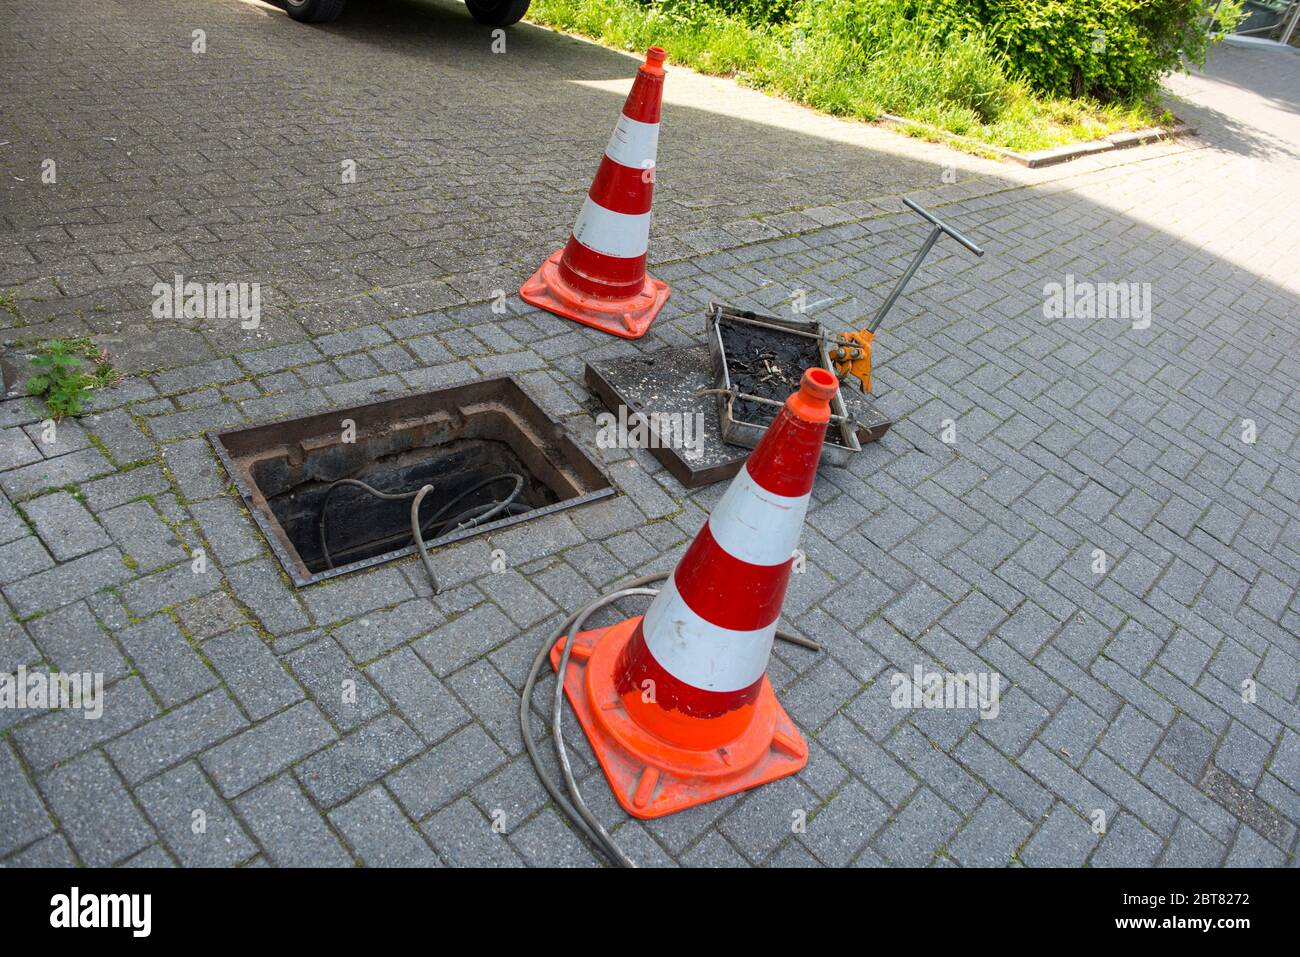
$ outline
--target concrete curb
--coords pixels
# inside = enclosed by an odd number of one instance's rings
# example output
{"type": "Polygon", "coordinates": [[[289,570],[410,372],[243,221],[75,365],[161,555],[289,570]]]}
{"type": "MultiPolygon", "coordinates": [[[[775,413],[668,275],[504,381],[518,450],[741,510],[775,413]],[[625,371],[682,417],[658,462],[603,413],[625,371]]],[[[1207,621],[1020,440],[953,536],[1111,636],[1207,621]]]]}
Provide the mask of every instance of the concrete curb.
{"type": "Polygon", "coordinates": [[[890,114],[882,114],[881,119],[891,126],[911,126],[921,128],[943,140],[962,143],[1032,169],[1054,165],[1083,157],[1146,144],[1185,135],[1194,135],[1197,131],[1194,127],[1180,123],[1168,128],[1155,128],[1117,133],[1100,140],[1071,144],[1030,153],[1022,153],[988,144],[973,138],[952,133],[925,123],[890,114]]]}

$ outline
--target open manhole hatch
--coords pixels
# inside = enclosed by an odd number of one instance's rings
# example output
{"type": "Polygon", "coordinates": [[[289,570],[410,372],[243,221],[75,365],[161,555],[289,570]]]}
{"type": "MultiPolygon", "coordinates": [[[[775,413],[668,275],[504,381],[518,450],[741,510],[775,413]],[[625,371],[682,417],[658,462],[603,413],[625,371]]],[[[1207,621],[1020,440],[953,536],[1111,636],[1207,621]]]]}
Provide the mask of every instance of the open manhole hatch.
{"type": "Polygon", "coordinates": [[[212,443],[286,571],[298,587],[412,554],[411,498],[384,499],[363,490],[355,481],[392,496],[415,492],[427,483],[435,487],[420,504],[421,527],[430,548],[509,526],[614,494],[608,475],[569,438],[562,425],[549,418],[512,378],[504,377],[262,425],[224,431],[211,436],[212,443]]]}

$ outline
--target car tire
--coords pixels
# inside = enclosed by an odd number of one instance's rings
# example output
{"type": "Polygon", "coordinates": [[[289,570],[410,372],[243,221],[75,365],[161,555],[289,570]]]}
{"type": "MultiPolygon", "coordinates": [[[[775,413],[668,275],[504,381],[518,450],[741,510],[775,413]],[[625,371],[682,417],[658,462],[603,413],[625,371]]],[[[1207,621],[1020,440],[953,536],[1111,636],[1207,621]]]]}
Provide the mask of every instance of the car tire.
{"type": "Polygon", "coordinates": [[[285,4],[288,15],[292,18],[301,22],[312,23],[327,23],[336,20],[342,12],[345,0],[285,0],[285,4]]]}
{"type": "Polygon", "coordinates": [[[479,23],[499,27],[512,26],[523,17],[530,4],[530,0],[466,0],[466,5],[473,18],[479,23]]]}

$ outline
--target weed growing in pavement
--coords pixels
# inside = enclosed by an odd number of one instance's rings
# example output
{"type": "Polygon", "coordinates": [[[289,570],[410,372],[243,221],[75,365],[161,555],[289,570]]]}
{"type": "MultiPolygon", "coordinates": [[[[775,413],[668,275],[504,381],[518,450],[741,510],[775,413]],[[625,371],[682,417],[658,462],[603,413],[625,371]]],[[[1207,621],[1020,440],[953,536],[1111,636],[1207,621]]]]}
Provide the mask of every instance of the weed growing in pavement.
{"type": "Polygon", "coordinates": [[[67,339],[55,339],[46,341],[32,357],[32,365],[39,371],[28,380],[27,389],[29,395],[43,400],[54,420],[80,415],[91,390],[115,385],[123,379],[123,374],[113,366],[108,351],[99,350],[89,338],[67,339]]]}

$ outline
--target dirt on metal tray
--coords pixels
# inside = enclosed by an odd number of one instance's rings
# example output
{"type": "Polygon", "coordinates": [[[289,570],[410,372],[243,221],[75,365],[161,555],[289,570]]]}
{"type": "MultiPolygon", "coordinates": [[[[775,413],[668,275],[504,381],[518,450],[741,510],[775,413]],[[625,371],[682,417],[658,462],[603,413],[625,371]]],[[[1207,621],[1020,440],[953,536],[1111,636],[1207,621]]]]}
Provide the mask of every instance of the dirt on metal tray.
{"type": "MultiPolygon", "coordinates": [[[[797,391],[803,373],[806,369],[823,366],[817,340],[807,336],[731,321],[724,317],[719,324],[731,384],[740,392],[783,403],[793,393],[797,391]]],[[[735,416],[738,420],[765,427],[775,418],[780,408],[737,397],[733,406],[735,416]]]]}

